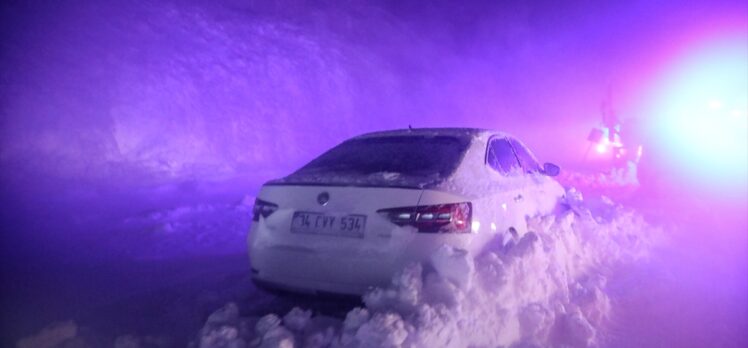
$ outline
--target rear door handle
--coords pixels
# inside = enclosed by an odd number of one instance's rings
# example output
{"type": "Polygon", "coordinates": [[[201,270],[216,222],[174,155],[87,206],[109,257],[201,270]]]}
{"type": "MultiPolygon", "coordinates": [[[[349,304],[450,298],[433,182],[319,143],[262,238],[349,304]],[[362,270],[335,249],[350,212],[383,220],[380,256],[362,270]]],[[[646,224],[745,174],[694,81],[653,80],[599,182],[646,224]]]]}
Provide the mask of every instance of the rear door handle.
{"type": "Polygon", "coordinates": [[[519,202],[523,201],[523,196],[520,194],[515,197],[514,196],[514,200],[515,202],[519,202]]]}

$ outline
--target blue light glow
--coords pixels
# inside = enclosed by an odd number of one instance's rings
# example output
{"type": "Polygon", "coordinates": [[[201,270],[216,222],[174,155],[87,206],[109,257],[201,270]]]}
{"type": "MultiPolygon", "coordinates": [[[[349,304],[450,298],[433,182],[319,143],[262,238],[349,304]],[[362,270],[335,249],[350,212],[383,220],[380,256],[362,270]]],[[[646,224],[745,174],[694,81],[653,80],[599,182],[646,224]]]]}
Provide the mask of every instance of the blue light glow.
{"type": "Polygon", "coordinates": [[[686,175],[688,180],[711,187],[726,188],[745,188],[748,175],[748,38],[744,37],[732,40],[725,40],[703,48],[689,56],[668,73],[659,88],[652,111],[655,120],[654,129],[660,146],[666,153],[665,164],[686,175]]]}

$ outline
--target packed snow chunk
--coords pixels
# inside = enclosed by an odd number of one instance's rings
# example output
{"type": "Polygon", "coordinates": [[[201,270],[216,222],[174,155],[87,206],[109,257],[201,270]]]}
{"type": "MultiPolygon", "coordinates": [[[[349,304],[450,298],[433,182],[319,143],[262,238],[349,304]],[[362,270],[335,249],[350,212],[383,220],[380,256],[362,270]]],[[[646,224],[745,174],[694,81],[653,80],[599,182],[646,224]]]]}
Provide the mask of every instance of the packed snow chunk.
{"type": "Polygon", "coordinates": [[[348,312],[342,326],[342,331],[339,340],[340,345],[345,347],[352,346],[356,340],[356,334],[360,327],[369,321],[370,317],[369,311],[365,308],[357,307],[348,312]]]}
{"type": "Polygon", "coordinates": [[[283,317],[283,322],[284,326],[293,331],[302,331],[307,326],[310,321],[312,314],[311,310],[304,310],[295,306],[292,310],[283,317]]]}
{"type": "Polygon", "coordinates": [[[229,303],[209,316],[200,334],[199,345],[200,348],[243,348],[247,346],[245,338],[249,335],[249,331],[242,323],[239,316],[237,304],[233,303],[229,303]]]}
{"type": "Polygon", "coordinates": [[[315,332],[307,336],[303,342],[303,347],[310,348],[323,348],[331,346],[335,340],[335,336],[336,332],[334,328],[330,327],[325,328],[327,329],[315,332]]]}
{"type": "Polygon", "coordinates": [[[416,306],[421,300],[422,289],[423,285],[422,274],[423,268],[421,264],[414,263],[407,266],[401,271],[394,275],[391,287],[385,289],[381,288],[376,288],[364,295],[363,298],[364,302],[368,308],[374,311],[389,309],[405,315],[411,313],[415,310],[416,306]]]}
{"type": "Polygon", "coordinates": [[[476,262],[477,271],[476,272],[477,279],[483,288],[491,288],[496,289],[502,287],[508,282],[509,278],[507,266],[498,254],[491,252],[479,258],[476,262]]]}
{"type": "Polygon", "coordinates": [[[257,322],[255,326],[255,333],[261,336],[280,326],[281,324],[281,319],[277,315],[273,314],[269,314],[264,316],[257,322]]]}
{"type": "Polygon", "coordinates": [[[246,347],[246,343],[239,335],[239,333],[236,327],[226,326],[220,326],[203,334],[200,340],[200,348],[242,348],[246,347]]]}
{"type": "Polygon", "coordinates": [[[306,336],[303,341],[302,347],[309,348],[323,348],[330,347],[335,341],[336,336],[336,332],[334,328],[328,326],[326,329],[313,332],[306,336]]]}
{"type": "Polygon", "coordinates": [[[520,259],[527,257],[537,252],[536,248],[540,245],[538,244],[539,239],[536,233],[532,232],[528,232],[523,236],[515,246],[508,250],[507,255],[515,258],[520,259]]]}
{"type": "Polygon", "coordinates": [[[251,347],[268,348],[293,348],[295,344],[295,341],[293,333],[281,325],[281,320],[276,314],[269,314],[259,319],[255,326],[255,339],[251,341],[251,347]]]}
{"type": "Polygon", "coordinates": [[[409,335],[413,330],[402,318],[401,316],[395,313],[377,313],[369,321],[365,323],[358,329],[355,338],[359,348],[391,348],[402,347],[409,335]]]}
{"type": "Polygon", "coordinates": [[[439,275],[454,283],[464,290],[470,287],[474,271],[474,266],[473,259],[466,250],[458,249],[443,244],[431,257],[431,264],[439,275]]]}
{"type": "Polygon", "coordinates": [[[606,196],[602,195],[595,199],[588,200],[586,203],[590,211],[597,221],[612,222],[619,214],[619,210],[624,208],[613,201],[613,200],[606,196]]]}
{"type": "Polygon", "coordinates": [[[452,309],[444,305],[438,304],[434,305],[421,305],[413,321],[416,328],[411,341],[417,343],[416,346],[429,347],[460,347],[465,345],[462,342],[461,335],[459,335],[460,325],[452,309]]]}
{"type": "Polygon", "coordinates": [[[267,332],[263,337],[257,348],[295,348],[295,342],[294,335],[288,330],[283,327],[277,327],[267,332]]]}
{"type": "Polygon", "coordinates": [[[206,326],[229,325],[236,325],[239,320],[238,306],[234,303],[228,303],[228,304],[212,313],[208,318],[206,322],[206,326]]]}
{"type": "Polygon", "coordinates": [[[364,308],[357,307],[347,313],[345,320],[343,323],[343,329],[346,331],[350,331],[354,332],[358,330],[361,326],[369,320],[370,316],[369,311],[364,308]]]}
{"type": "Polygon", "coordinates": [[[572,301],[580,310],[587,320],[594,324],[601,324],[607,317],[610,312],[611,308],[610,300],[603,290],[604,290],[607,281],[605,277],[599,274],[594,275],[575,283],[570,286],[570,293],[572,301]]]}
{"type": "Polygon", "coordinates": [[[424,302],[432,305],[441,304],[451,307],[457,306],[464,300],[465,292],[458,285],[434,272],[429,272],[424,275],[424,290],[422,295],[424,302]]]}
{"type": "Polygon", "coordinates": [[[540,303],[531,303],[523,308],[519,313],[518,320],[519,318],[521,337],[523,342],[535,344],[540,344],[547,341],[549,335],[552,327],[556,319],[556,314],[552,309],[540,303]]]}
{"type": "Polygon", "coordinates": [[[588,347],[594,345],[596,334],[596,330],[588,320],[584,316],[578,308],[574,308],[567,314],[563,318],[562,333],[559,339],[562,343],[575,347],[588,347]]]}

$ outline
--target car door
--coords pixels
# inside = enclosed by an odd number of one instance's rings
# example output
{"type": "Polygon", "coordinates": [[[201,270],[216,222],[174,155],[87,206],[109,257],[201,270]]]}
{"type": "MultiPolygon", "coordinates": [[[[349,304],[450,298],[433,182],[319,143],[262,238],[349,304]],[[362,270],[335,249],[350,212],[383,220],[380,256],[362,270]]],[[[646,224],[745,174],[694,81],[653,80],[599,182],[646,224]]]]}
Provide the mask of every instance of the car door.
{"type": "Polygon", "coordinates": [[[521,235],[525,233],[527,228],[525,218],[528,213],[528,208],[524,201],[526,181],[521,164],[511,144],[507,138],[502,136],[498,136],[489,140],[487,148],[486,164],[494,173],[494,183],[497,187],[491,195],[491,203],[496,211],[495,221],[497,232],[503,232],[513,228],[521,235]]]}
{"type": "Polygon", "coordinates": [[[555,208],[559,194],[560,195],[564,193],[560,186],[556,181],[542,173],[542,168],[536,158],[526,146],[516,139],[507,137],[522,167],[524,175],[528,178],[527,182],[531,184],[524,188],[524,202],[526,206],[528,216],[534,216],[540,214],[546,214],[550,212],[555,208]]]}

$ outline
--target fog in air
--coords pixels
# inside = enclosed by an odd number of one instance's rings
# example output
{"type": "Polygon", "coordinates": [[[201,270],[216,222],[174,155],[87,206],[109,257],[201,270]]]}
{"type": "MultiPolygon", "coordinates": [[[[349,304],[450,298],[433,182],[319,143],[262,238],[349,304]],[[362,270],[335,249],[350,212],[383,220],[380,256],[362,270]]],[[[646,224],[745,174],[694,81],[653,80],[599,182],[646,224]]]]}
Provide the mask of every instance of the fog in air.
{"type": "Polygon", "coordinates": [[[7,347],[742,347],[748,344],[748,5],[742,1],[613,1],[609,2],[383,1],[82,1],[8,1],[0,5],[0,270],[2,277],[0,340],[7,347]],[[479,255],[447,243],[415,262],[392,268],[387,282],[372,284],[359,296],[313,295],[267,289],[256,282],[266,266],[255,243],[283,217],[305,220],[324,214],[284,205],[282,199],[300,199],[307,188],[320,206],[346,213],[356,237],[338,240],[317,230],[304,231],[310,248],[326,237],[331,248],[358,250],[345,258],[336,258],[344,282],[367,269],[347,277],[342,270],[375,252],[389,252],[409,239],[442,235],[410,220],[409,212],[441,214],[468,234],[499,233],[479,255]],[[490,134],[469,129],[494,130],[521,140],[539,162],[534,173],[502,173],[521,187],[512,202],[538,213],[520,217],[522,227],[507,230],[480,209],[508,209],[503,200],[474,198],[507,190],[506,186],[481,186],[483,169],[466,165],[468,157],[491,167],[490,134]],[[304,166],[322,154],[356,135],[390,130],[402,133],[380,133],[304,166]],[[431,142],[389,141],[383,136],[425,136],[431,142]],[[359,220],[360,201],[382,208],[359,220]],[[369,235],[390,238],[372,248],[354,245],[368,240],[369,235]],[[423,206],[424,199],[448,194],[458,198],[423,206]],[[348,194],[351,201],[340,206],[335,200],[348,194]]]}

